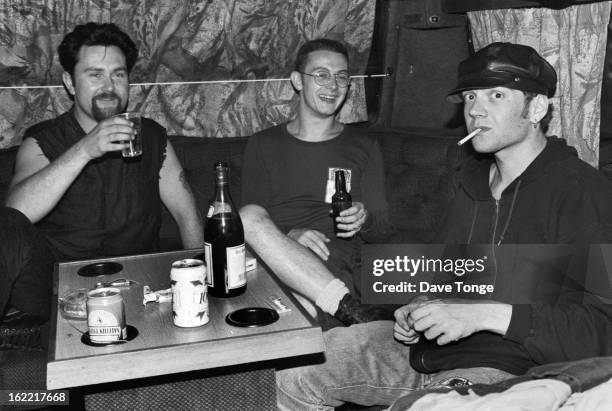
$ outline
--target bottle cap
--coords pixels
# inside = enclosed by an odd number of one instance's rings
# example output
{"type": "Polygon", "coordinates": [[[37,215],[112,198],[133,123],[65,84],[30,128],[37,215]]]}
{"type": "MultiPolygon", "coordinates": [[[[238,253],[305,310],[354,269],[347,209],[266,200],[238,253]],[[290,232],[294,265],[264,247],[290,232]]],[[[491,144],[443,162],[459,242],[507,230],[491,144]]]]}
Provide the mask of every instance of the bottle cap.
{"type": "Polygon", "coordinates": [[[227,183],[229,179],[228,175],[229,171],[228,163],[219,161],[219,162],[215,163],[214,167],[216,182],[222,184],[227,183]]]}

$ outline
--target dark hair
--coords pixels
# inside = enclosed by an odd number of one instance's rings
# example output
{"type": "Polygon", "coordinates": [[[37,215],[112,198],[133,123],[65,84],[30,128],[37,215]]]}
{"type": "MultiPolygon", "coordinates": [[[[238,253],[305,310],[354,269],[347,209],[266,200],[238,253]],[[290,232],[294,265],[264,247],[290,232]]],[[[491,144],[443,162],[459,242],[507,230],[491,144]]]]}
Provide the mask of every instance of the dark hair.
{"type": "Polygon", "coordinates": [[[128,72],[130,72],[135,63],[138,56],[138,51],[134,43],[127,34],[122,31],[114,23],[98,23],[90,22],[82,25],[77,25],[72,32],[68,33],[64,38],[58,48],[59,60],[64,70],[72,75],[74,74],[74,68],[78,60],[78,54],[82,46],[116,46],[122,51],[125,57],[128,72]]]}
{"type": "Polygon", "coordinates": [[[348,51],[345,45],[338,41],[325,38],[311,40],[303,44],[298,51],[295,61],[294,70],[300,72],[304,70],[309,53],[317,51],[329,51],[342,54],[348,61],[348,51]]]}
{"type": "MultiPolygon", "coordinates": [[[[547,110],[547,112],[544,117],[540,121],[540,127],[543,133],[546,134],[549,128],[550,121],[552,120],[553,110],[553,104],[549,103],[547,110]]],[[[538,94],[534,92],[530,92],[522,91],[526,98],[525,100],[524,115],[526,115],[526,111],[529,104],[538,94]]]]}

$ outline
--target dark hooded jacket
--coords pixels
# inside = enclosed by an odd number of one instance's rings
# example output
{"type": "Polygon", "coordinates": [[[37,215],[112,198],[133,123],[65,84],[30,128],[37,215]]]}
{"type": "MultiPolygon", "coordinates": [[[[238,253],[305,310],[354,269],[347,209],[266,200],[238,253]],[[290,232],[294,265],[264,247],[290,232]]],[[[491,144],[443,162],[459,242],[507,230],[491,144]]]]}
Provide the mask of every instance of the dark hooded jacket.
{"type": "Polygon", "coordinates": [[[440,346],[423,338],[411,350],[411,365],[422,372],[474,367],[492,367],[520,375],[534,365],[612,354],[612,329],[611,280],[605,269],[603,247],[590,245],[609,241],[612,224],[612,186],[603,175],[577,157],[575,150],[559,138],[548,138],[545,148],[518,178],[504,190],[499,201],[493,198],[489,186],[489,171],[493,160],[470,160],[463,169],[456,197],[438,234],[438,243],[459,245],[472,244],[479,251],[469,251],[488,255],[487,282],[495,285],[495,291],[483,297],[513,305],[510,326],[504,336],[488,332],[479,332],[451,344],[440,346]]]}

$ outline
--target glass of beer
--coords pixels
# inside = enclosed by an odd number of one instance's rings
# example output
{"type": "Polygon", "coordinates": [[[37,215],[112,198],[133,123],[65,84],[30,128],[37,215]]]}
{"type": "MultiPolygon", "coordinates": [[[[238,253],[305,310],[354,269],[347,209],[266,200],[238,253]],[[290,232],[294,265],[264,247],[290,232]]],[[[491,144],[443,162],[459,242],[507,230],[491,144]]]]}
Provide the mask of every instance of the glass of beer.
{"type": "Polygon", "coordinates": [[[137,131],[132,140],[126,141],[124,143],[129,143],[129,147],[122,149],[122,156],[127,158],[132,157],[140,156],[142,153],[142,144],[141,121],[141,112],[125,112],[117,115],[133,123],[133,128],[137,131]]]}

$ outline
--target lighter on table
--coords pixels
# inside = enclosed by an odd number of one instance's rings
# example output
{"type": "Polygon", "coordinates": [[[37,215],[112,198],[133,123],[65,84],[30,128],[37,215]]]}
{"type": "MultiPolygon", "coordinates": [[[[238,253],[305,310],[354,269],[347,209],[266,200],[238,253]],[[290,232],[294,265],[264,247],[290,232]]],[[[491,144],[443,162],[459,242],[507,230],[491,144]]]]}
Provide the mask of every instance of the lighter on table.
{"type": "Polygon", "coordinates": [[[110,282],[97,282],[95,288],[110,287],[128,287],[136,283],[133,281],[128,279],[120,278],[121,279],[117,279],[110,282]]]}
{"type": "Polygon", "coordinates": [[[266,298],[267,305],[268,304],[269,305],[280,314],[283,313],[290,312],[291,310],[288,306],[283,303],[281,298],[275,295],[272,295],[266,298]]]}

